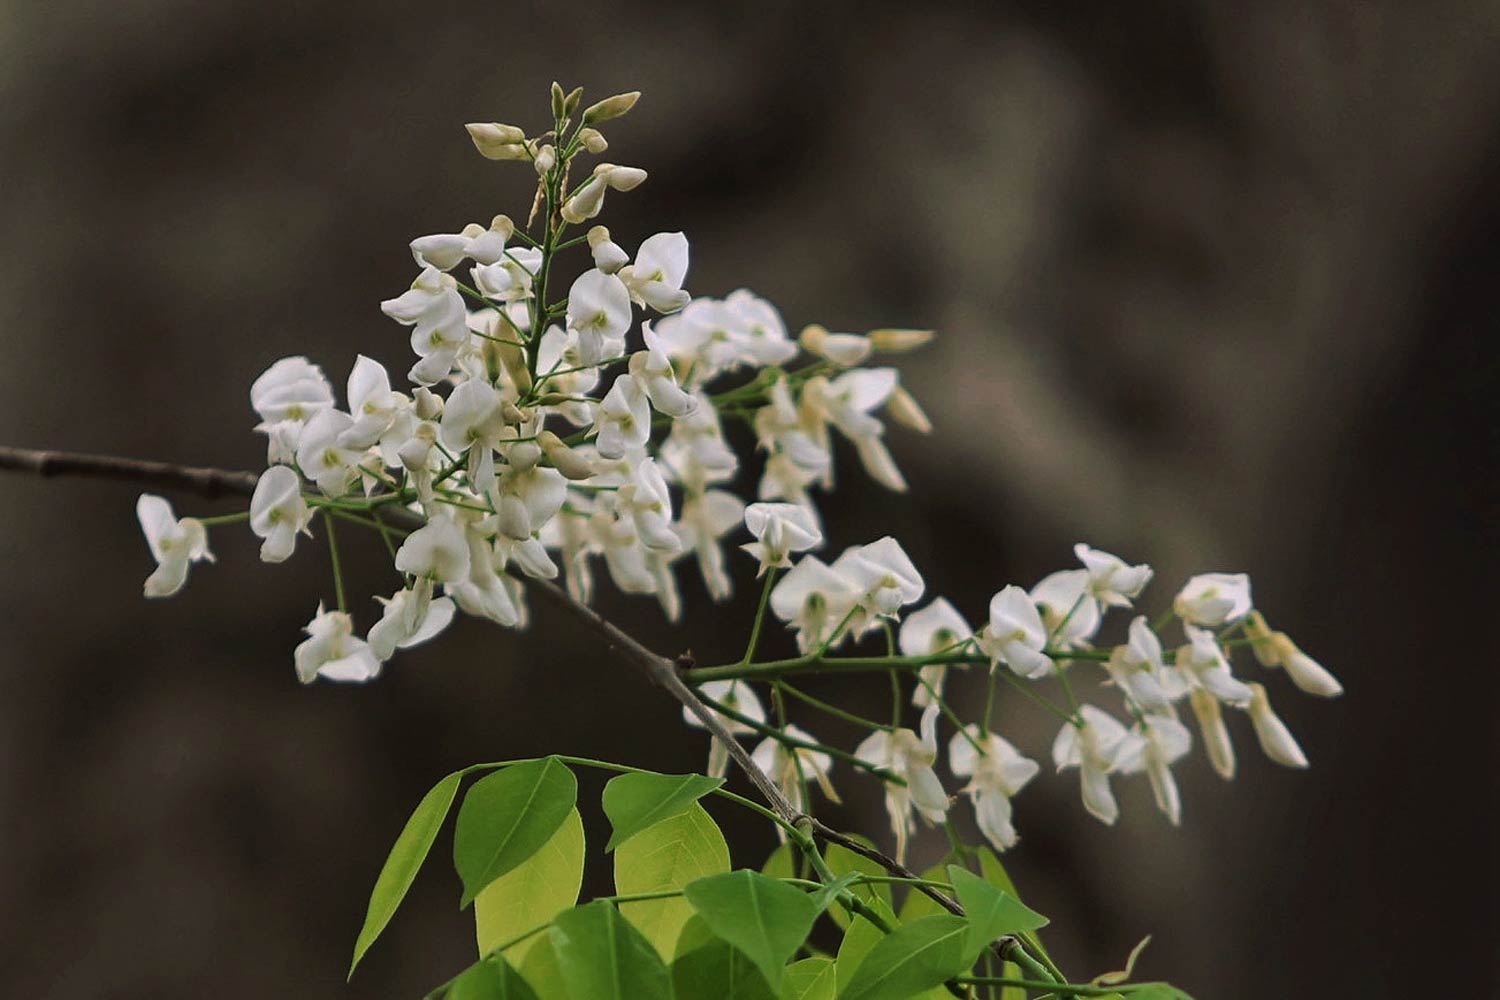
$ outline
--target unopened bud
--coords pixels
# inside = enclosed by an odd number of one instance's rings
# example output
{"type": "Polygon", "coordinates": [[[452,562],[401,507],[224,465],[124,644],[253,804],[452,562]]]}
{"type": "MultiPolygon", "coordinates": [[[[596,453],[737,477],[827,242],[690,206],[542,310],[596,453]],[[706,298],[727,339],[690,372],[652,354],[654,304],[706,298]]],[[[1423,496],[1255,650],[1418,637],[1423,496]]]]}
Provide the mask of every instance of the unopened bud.
{"type": "Polygon", "coordinates": [[[425,422],[438,419],[443,411],[444,402],[443,398],[424,387],[419,387],[413,391],[414,411],[417,417],[425,422]]]}
{"type": "Polygon", "coordinates": [[[923,434],[930,434],[933,428],[930,420],[914,397],[903,387],[897,385],[886,400],[886,410],[896,422],[923,434]]]}
{"type": "Polygon", "coordinates": [[[498,123],[470,123],[464,125],[477,150],[488,159],[497,160],[513,160],[526,158],[526,152],[523,144],[526,138],[523,130],[514,126],[498,123]]]}
{"type": "Polygon", "coordinates": [[[503,342],[485,341],[486,346],[493,346],[506,372],[510,377],[518,393],[524,395],[530,391],[533,381],[527,362],[523,347],[518,344],[507,341],[503,342]]]}
{"type": "Polygon", "coordinates": [[[1344,692],[1341,684],[1326,668],[1305,653],[1283,632],[1276,632],[1271,640],[1279,662],[1295,685],[1304,692],[1322,697],[1334,697],[1344,692]]]}
{"type": "Polygon", "coordinates": [[[506,452],[506,461],[517,471],[526,471],[536,466],[541,458],[542,450],[535,442],[527,441],[510,445],[506,452]]]}
{"type": "Polygon", "coordinates": [[[572,116],[579,106],[583,92],[583,87],[579,85],[566,95],[564,102],[564,117],[567,118],[572,116]]]}
{"type": "Polygon", "coordinates": [[[594,467],[583,455],[567,446],[553,431],[542,431],[537,437],[537,442],[554,468],[567,478],[575,481],[589,479],[597,473],[594,467]]]}
{"type": "Polygon", "coordinates": [[[621,117],[631,110],[641,95],[639,91],[633,91],[612,96],[590,106],[583,113],[584,124],[592,124],[606,121],[621,117]]]}
{"type": "Polygon", "coordinates": [[[425,468],[431,450],[437,440],[437,427],[433,424],[425,421],[417,426],[412,435],[398,450],[398,457],[406,468],[414,470],[425,468]]]}
{"type": "Polygon", "coordinates": [[[1279,666],[1281,661],[1272,639],[1273,633],[1263,615],[1258,611],[1251,611],[1243,621],[1243,630],[1245,637],[1249,640],[1254,656],[1263,667],[1273,668],[1279,666]]]}
{"type": "Polygon", "coordinates": [[[587,127],[580,130],[579,137],[584,147],[589,153],[597,155],[607,150],[609,144],[603,134],[596,129],[587,127]]]}
{"type": "Polygon", "coordinates": [[[602,272],[611,274],[617,272],[629,262],[628,254],[624,250],[611,240],[609,230],[602,225],[593,227],[588,231],[587,238],[596,268],[602,272]]]}
{"type": "Polygon", "coordinates": [[[548,144],[542,146],[537,152],[533,164],[538,176],[543,177],[549,174],[556,164],[556,152],[552,145],[548,144]]]}
{"type": "Polygon", "coordinates": [[[928,344],[935,338],[935,332],[928,330],[880,329],[869,332],[868,337],[875,351],[883,353],[908,353],[928,344]]]}
{"type": "Polygon", "coordinates": [[[567,97],[559,82],[553,81],[550,88],[550,102],[552,115],[555,120],[560,120],[567,117],[566,107],[567,97]]]}
{"type": "Polygon", "coordinates": [[[507,424],[524,424],[529,422],[534,414],[529,410],[521,408],[509,400],[502,400],[501,405],[501,417],[507,424]]]}
{"type": "Polygon", "coordinates": [[[595,170],[595,176],[602,176],[606,183],[615,190],[624,192],[632,190],[647,179],[647,172],[640,168],[607,164],[600,164],[595,170]]]}
{"type": "Polygon", "coordinates": [[[1264,687],[1259,684],[1250,684],[1252,695],[1248,711],[1255,733],[1263,751],[1271,760],[1289,767],[1307,768],[1308,761],[1292,734],[1272,709],[1264,687]]]}
{"type": "Polygon", "coordinates": [[[565,202],[561,209],[561,216],[570,224],[578,224],[597,215],[602,208],[607,185],[603,179],[596,174],[587,181],[569,198],[565,202]]]}
{"type": "Polygon", "coordinates": [[[868,358],[871,352],[871,344],[867,337],[855,334],[831,333],[820,324],[811,324],[804,328],[798,338],[799,344],[810,353],[824,358],[844,367],[854,367],[868,358]]]}

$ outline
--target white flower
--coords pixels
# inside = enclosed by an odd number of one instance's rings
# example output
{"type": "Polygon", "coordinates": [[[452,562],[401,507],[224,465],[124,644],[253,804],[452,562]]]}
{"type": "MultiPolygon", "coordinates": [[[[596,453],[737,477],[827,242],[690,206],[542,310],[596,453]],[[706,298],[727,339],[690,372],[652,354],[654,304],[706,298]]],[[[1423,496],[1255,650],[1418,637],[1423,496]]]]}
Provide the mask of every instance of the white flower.
{"type": "MultiPolygon", "coordinates": [[[[830,755],[804,746],[789,746],[775,738],[769,737],[759,743],[751,755],[756,766],[772,780],[798,812],[806,811],[808,802],[806,788],[807,781],[815,781],[828,799],[837,804],[840,800],[828,777],[833,762],[830,755]]],[[[806,743],[818,742],[810,734],[794,725],[789,725],[781,731],[783,736],[806,743]]]]}
{"type": "Polygon", "coordinates": [[[619,275],[629,290],[631,298],[638,304],[664,314],[682,309],[690,300],[689,294],[682,289],[689,262],[689,244],[683,232],[659,233],[644,240],[638,248],[634,262],[620,270],[619,275]]]}
{"type": "Polygon", "coordinates": [[[1019,839],[1012,823],[1011,800],[1040,770],[1038,763],[1019,753],[1013,745],[994,733],[982,736],[978,726],[969,725],[964,733],[956,733],[949,744],[949,767],[955,775],[972,779],[961,791],[971,797],[979,829],[998,852],[1014,846],[1019,839]],[[983,748],[983,756],[975,749],[975,743],[983,748]]]}
{"type": "Polygon", "coordinates": [[[528,298],[532,293],[535,278],[541,267],[542,251],[532,247],[519,247],[512,250],[507,250],[501,258],[489,264],[479,264],[470,270],[476,288],[484,297],[492,301],[508,303],[528,298]]]}
{"type": "Polygon", "coordinates": [[[1246,574],[1207,573],[1190,578],[1174,599],[1174,610],[1178,617],[1191,624],[1215,628],[1242,617],[1252,609],[1250,580],[1246,574]]]}
{"type": "Polygon", "coordinates": [[[577,334],[579,364],[587,366],[620,356],[624,352],[626,334],[633,319],[628,289],[618,276],[596,269],[587,270],[575,280],[569,292],[567,308],[567,328],[577,334]]]}
{"type": "Polygon", "coordinates": [[[688,417],[698,405],[698,400],[678,385],[672,363],[662,349],[662,344],[647,323],[643,328],[643,337],[648,349],[631,355],[628,372],[637,380],[655,408],[662,414],[676,418],[688,417]]]}
{"type": "Polygon", "coordinates": [[[989,608],[989,623],[977,636],[977,645],[991,660],[991,668],[1003,661],[1018,675],[1033,679],[1049,675],[1056,669],[1051,659],[1044,653],[1047,634],[1040,615],[1028,594],[1018,586],[1009,585],[993,596],[989,608]]]}
{"type": "Polygon", "coordinates": [[[1053,572],[1031,589],[1030,596],[1032,603],[1037,605],[1048,634],[1056,647],[1069,649],[1085,648],[1097,632],[1102,622],[1100,607],[1089,590],[1090,578],[1086,570],[1077,569],[1053,572]]]}
{"type": "Polygon", "coordinates": [[[445,590],[465,613],[487,618],[505,627],[518,627],[522,622],[523,610],[517,599],[518,590],[510,577],[497,571],[495,547],[472,525],[463,531],[467,549],[467,571],[465,579],[445,584],[445,590]]]}
{"type": "Polygon", "coordinates": [[[320,603],[316,616],[305,628],[308,638],[295,648],[294,657],[297,676],[306,685],[320,676],[333,681],[363,682],[373,679],[380,673],[381,665],[367,643],[354,637],[352,620],[348,614],[341,612],[328,612],[320,603]]]}
{"type": "Polygon", "coordinates": [[[894,368],[853,369],[830,381],[820,376],[809,380],[804,389],[804,399],[847,437],[854,445],[867,473],[879,483],[894,491],[905,491],[907,485],[882,440],[883,424],[869,412],[885,403],[897,387],[897,374],[894,368]]]}
{"type": "Polygon", "coordinates": [[[587,240],[596,269],[608,274],[614,274],[629,262],[629,256],[620,246],[611,240],[609,230],[601,225],[596,225],[587,232],[587,240]]]}
{"type": "Polygon", "coordinates": [[[644,447],[650,439],[651,417],[648,400],[637,381],[627,374],[616,378],[610,389],[596,407],[593,430],[596,435],[595,445],[603,458],[619,459],[629,450],[644,447]]]}
{"type": "Polygon", "coordinates": [[[791,567],[789,554],[816,548],[822,544],[823,536],[813,516],[807,509],[788,503],[753,503],[744,508],[745,525],[757,541],[740,546],[760,562],[759,577],[769,567],[791,567]]]}
{"type": "Polygon", "coordinates": [[[346,494],[359,474],[357,467],[363,456],[363,451],[346,447],[340,444],[341,437],[353,424],[352,418],[342,411],[327,409],[321,411],[308,422],[300,435],[296,457],[297,464],[305,475],[312,479],[328,497],[337,498],[346,494]]]}
{"type": "MultiPolygon", "coordinates": [[[[706,699],[719,704],[759,724],[764,723],[766,718],[763,706],[752,688],[741,680],[707,681],[698,688],[706,699]]],[[[722,777],[726,774],[729,760],[727,748],[715,737],[711,737],[710,753],[706,773],[709,777],[722,777]]],[[[738,735],[756,733],[756,728],[716,711],[708,706],[729,733],[738,735]]],[[[704,729],[702,721],[685,706],[682,713],[684,721],[691,726],[704,729]]]]}
{"type": "Polygon", "coordinates": [[[683,502],[679,522],[674,526],[685,548],[694,552],[710,596],[717,601],[727,600],[732,590],[732,582],[726,570],[720,539],[742,523],[745,505],[737,496],[722,490],[708,490],[702,493],[688,496],[683,502]]]}
{"type": "Polygon", "coordinates": [[[449,373],[460,349],[469,341],[468,315],[454,278],[428,266],[419,275],[409,290],[399,297],[382,302],[381,308],[384,313],[404,325],[412,326],[411,347],[421,360],[410,372],[413,381],[428,385],[438,382],[449,373]]]}
{"type": "Polygon", "coordinates": [[[906,781],[905,787],[891,783],[885,784],[885,804],[896,839],[896,859],[904,862],[908,837],[913,823],[913,810],[931,823],[941,822],[947,814],[948,798],[933,769],[938,753],[936,734],[938,706],[933,704],[924,711],[921,721],[921,735],[907,728],[876,731],[860,743],[854,752],[856,756],[872,765],[889,771],[906,781]]]}
{"type": "Polygon", "coordinates": [[[1145,772],[1151,785],[1156,804],[1174,826],[1180,825],[1181,807],[1179,791],[1170,766],[1188,753],[1191,747],[1191,737],[1188,729],[1174,718],[1163,716],[1147,716],[1142,722],[1138,722],[1122,745],[1115,764],[1116,770],[1124,774],[1145,772]]]}
{"type": "Polygon", "coordinates": [[[1143,564],[1131,566],[1118,557],[1080,542],[1074,545],[1074,553],[1087,570],[1090,592],[1103,607],[1130,607],[1133,599],[1138,597],[1155,573],[1150,566],[1143,564]]]}
{"type": "Polygon", "coordinates": [[[1269,668],[1283,667],[1296,686],[1307,693],[1323,697],[1335,697],[1342,693],[1343,687],[1328,670],[1301,650],[1285,632],[1271,631],[1259,612],[1252,612],[1246,619],[1245,634],[1251,641],[1253,653],[1261,664],[1269,668]]]}
{"type": "Polygon", "coordinates": [[[150,550],[158,565],[145,581],[143,594],[147,597],[168,597],[177,593],[185,584],[190,564],[197,561],[215,561],[208,547],[206,530],[199,520],[192,518],[177,519],[168,501],[157,495],[142,494],[137,501],[137,516],[150,550]]]}
{"type": "Polygon", "coordinates": [[[1229,663],[1212,632],[1189,625],[1184,625],[1184,632],[1190,642],[1177,650],[1171,675],[1179,679],[1178,688],[1202,689],[1217,701],[1239,708],[1247,707],[1251,698],[1251,688],[1233,677],[1229,663]]]}
{"type": "Polygon", "coordinates": [[[683,417],[673,420],[672,428],[659,453],[670,477],[690,493],[701,492],[711,485],[732,479],[738,467],[738,458],[725,441],[716,408],[705,397],[695,397],[696,405],[683,417]]]}
{"type": "Polygon", "coordinates": [[[467,452],[470,482],[475,490],[487,490],[494,474],[494,449],[501,443],[506,431],[501,394],[485,380],[471,378],[455,388],[446,402],[439,427],[439,439],[453,453],[467,452]]]}
{"type": "Polygon", "coordinates": [[[510,539],[526,541],[560,510],[567,497],[567,480],[558,469],[537,464],[541,454],[541,448],[529,441],[510,446],[508,465],[497,481],[492,498],[501,532],[510,539]]]}
{"type": "Polygon", "coordinates": [[[266,424],[290,421],[304,423],[319,411],[333,406],[332,388],[319,366],[310,363],[306,357],[295,356],[280,359],[254,380],[250,392],[252,406],[266,424]]]}
{"type": "Polygon", "coordinates": [[[1285,724],[1272,710],[1266,691],[1262,685],[1252,683],[1248,685],[1252,693],[1248,711],[1257,738],[1264,753],[1273,761],[1294,768],[1307,768],[1308,762],[1305,755],[1285,724]]]}
{"type": "Polygon", "coordinates": [[[853,582],[860,590],[859,605],[871,616],[894,617],[901,607],[919,600],[925,590],[925,584],[916,568],[898,542],[889,535],[871,543],[849,547],[834,563],[833,570],[853,582]]]}
{"type": "MultiPolygon", "coordinates": [[[[973,634],[973,630],[958,611],[944,598],[939,597],[924,608],[908,616],[902,624],[899,635],[899,647],[902,655],[910,657],[926,657],[954,649],[967,641],[973,634]]],[[[918,707],[925,707],[942,694],[947,668],[946,664],[931,664],[919,668],[919,682],[913,694],[912,703],[918,707]]]]}
{"type": "Polygon", "coordinates": [[[471,550],[464,528],[451,516],[439,516],[431,519],[427,524],[408,535],[396,553],[395,566],[400,571],[431,582],[454,585],[464,582],[471,574],[471,550]]]}
{"type": "Polygon", "coordinates": [[[593,175],[578,188],[563,204],[560,213],[568,223],[578,224],[597,215],[602,209],[606,191],[611,188],[621,191],[629,191],[644,181],[647,175],[644,170],[601,162],[595,168],[593,175]]]}
{"type": "Polygon", "coordinates": [[[1162,681],[1164,669],[1163,652],[1159,638],[1151,628],[1145,616],[1138,616],[1130,624],[1127,644],[1114,648],[1105,666],[1114,682],[1136,706],[1145,711],[1158,711],[1166,708],[1172,699],[1162,681]]]}
{"type": "Polygon", "coordinates": [[[1083,705],[1078,722],[1067,722],[1059,732],[1052,749],[1054,764],[1059,771],[1069,767],[1079,767],[1082,799],[1086,809],[1105,824],[1113,824],[1118,817],[1118,808],[1109,784],[1109,775],[1114,768],[1116,759],[1129,735],[1119,721],[1093,705],[1083,705]]]}
{"type": "Polygon", "coordinates": [[[259,478],[250,502],[250,528],[263,541],[260,556],[263,561],[274,564],[284,561],[293,553],[298,532],[308,533],[312,512],[302,495],[301,479],[292,468],[282,465],[269,467],[259,478]]]}
{"type": "Polygon", "coordinates": [[[349,376],[347,388],[348,402],[353,422],[340,436],[339,443],[342,447],[361,450],[375,445],[390,427],[400,406],[407,399],[402,394],[392,391],[386,370],[377,361],[359,354],[349,376]]]}
{"type": "MultiPolygon", "coordinates": [[[[859,597],[856,585],[814,556],[809,555],[804,557],[777,582],[771,593],[770,605],[775,616],[796,630],[797,647],[805,654],[835,638],[835,630],[855,608],[859,597]]],[[[838,634],[837,638],[842,639],[846,631],[838,634]]]]}
{"type": "Polygon", "coordinates": [[[430,587],[419,584],[417,589],[401,589],[390,598],[376,598],[384,607],[382,618],[368,632],[368,643],[376,658],[382,662],[390,659],[397,648],[408,648],[424,642],[438,635],[451,623],[456,610],[453,601],[446,597],[431,599],[430,587]]]}
{"type": "Polygon", "coordinates": [[[676,552],[682,548],[681,540],[671,527],[672,507],[667,485],[654,459],[647,458],[636,465],[630,482],[620,487],[616,495],[622,512],[629,512],[641,541],[647,548],[676,552]]]}

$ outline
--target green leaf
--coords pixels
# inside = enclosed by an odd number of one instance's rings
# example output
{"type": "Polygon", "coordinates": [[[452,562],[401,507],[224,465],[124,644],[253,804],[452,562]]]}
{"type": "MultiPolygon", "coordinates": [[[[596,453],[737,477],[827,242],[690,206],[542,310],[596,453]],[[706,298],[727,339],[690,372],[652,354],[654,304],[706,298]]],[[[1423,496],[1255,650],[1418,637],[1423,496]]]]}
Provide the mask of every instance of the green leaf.
{"type": "MultiPolygon", "coordinates": [[[[884,876],[888,874],[879,864],[837,844],[829,844],[824,852],[824,858],[829,868],[836,877],[856,872],[871,875],[884,876]]],[[[866,883],[852,888],[853,892],[867,903],[878,899],[885,903],[885,909],[894,913],[890,885],[886,883],[866,883]]],[[[841,907],[834,907],[829,913],[840,927],[849,927],[849,917],[841,907]]]]}
{"type": "Polygon", "coordinates": [[[712,939],[707,943],[690,950],[673,961],[671,971],[676,1000],[777,1000],[777,995],[749,957],[724,940],[712,939]]]}
{"type": "Polygon", "coordinates": [[[965,952],[967,962],[972,963],[989,944],[1000,936],[1035,930],[1049,923],[1047,918],[1025,906],[1011,894],[997,888],[984,879],[958,866],[949,865],[946,871],[970,923],[970,933],[965,952]]]}
{"type": "Polygon", "coordinates": [[[805,940],[821,910],[820,906],[803,891],[754,871],[741,870],[697,880],[685,887],[684,896],[716,935],[746,954],[755,964],[771,987],[779,987],[783,967],[805,940]]]}
{"type": "Polygon", "coordinates": [[[481,889],[527,860],[549,840],[575,806],[577,789],[575,776],[561,761],[553,757],[511,765],[475,783],[469,790],[459,811],[454,838],[454,864],[464,886],[460,907],[467,907],[481,889]]]}
{"type": "MultiPolygon", "coordinates": [[[[550,839],[528,859],[480,891],[475,900],[476,938],[480,955],[486,955],[498,947],[550,922],[558,914],[577,903],[582,884],[585,854],[584,828],[578,810],[574,807],[550,839]]],[[[507,949],[505,955],[511,962],[520,963],[542,935],[533,935],[507,949]]]]}
{"type": "Polygon", "coordinates": [[[963,950],[969,923],[961,917],[944,914],[924,918],[899,928],[876,943],[860,964],[850,981],[839,990],[839,1000],[896,1000],[910,997],[939,985],[968,968],[963,961],[963,950]]]}
{"type": "Polygon", "coordinates": [[[837,983],[834,960],[826,958],[807,958],[794,963],[786,968],[779,1000],[835,1000],[837,983]]]}
{"type": "MultiPolygon", "coordinates": [[[[701,805],[694,803],[684,812],[656,824],[627,840],[614,853],[614,873],[616,892],[623,894],[679,890],[696,879],[730,870],[729,850],[719,829],[701,805]]],[[[683,897],[622,903],[621,912],[655,947],[664,958],[674,955],[679,935],[694,911],[683,897]]]]}
{"type": "Polygon", "coordinates": [[[571,996],[593,1000],[672,1000],[672,985],[668,970],[651,944],[606,900],[597,900],[562,913],[553,923],[549,933],[563,977],[571,996]]]}
{"type": "Polygon", "coordinates": [[[761,869],[762,873],[773,878],[791,878],[797,876],[796,864],[797,858],[794,847],[789,841],[779,845],[767,859],[761,869]]]}
{"type": "Polygon", "coordinates": [[[536,993],[517,971],[499,957],[479,961],[454,980],[444,995],[446,1000],[538,1000],[536,993]]]}
{"type": "Polygon", "coordinates": [[[540,1000],[571,1000],[550,933],[539,934],[536,944],[527,953],[520,965],[520,974],[540,1000]]]}
{"type": "Polygon", "coordinates": [[[1128,1000],[1192,1000],[1190,995],[1168,983],[1158,982],[1142,984],[1127,990],[1123,995],[1128,1000]]]}
{"type": "Polygon", "coordinates": [[[364,923],[358,935],[349,972],[350,977],[365,954],[387,925],[407,893],[428,853],[451,807],[462,777],[462,772],[456,772],[445,777],[426,793],[409,818],[388,855],[372,891],[364,923]]]}
{"type": "MultiPolygon", "coordinates": [[[[862,962],[875,945],[885,937],[885,932],[864,916],[856,916],[850,922],[841,941],[837,952],[836,965],[838,982],[845,985],[851,981],[862,962]]],[[[869,899],[868,904],[875,913],[884,919],[888,925],[895,926],[898,922],[889,904],[879,897],[869,899]]]]}
{"type": "Polygon", "coordinates": [[[632,836],[659,822],[684,812],[699,799],[723,784],[723,779],[694,774],[672,775],[642,772],[621,774],[607,783],[602,796],[603,808],[612,825],[613,831],[605,850],[612,851],[632,836]]]}
{"type": "MultiPolygon", "coordinates": [[[[979,854],[981,873],[990,884],[1008,893],[1018,901],[1023,899],[1000,860],[988,847],[980,847],[979,854]]],[[[1018,935],[1050,964],[1052,960],[1035,931],[1026,931],[1018,935]]]]}

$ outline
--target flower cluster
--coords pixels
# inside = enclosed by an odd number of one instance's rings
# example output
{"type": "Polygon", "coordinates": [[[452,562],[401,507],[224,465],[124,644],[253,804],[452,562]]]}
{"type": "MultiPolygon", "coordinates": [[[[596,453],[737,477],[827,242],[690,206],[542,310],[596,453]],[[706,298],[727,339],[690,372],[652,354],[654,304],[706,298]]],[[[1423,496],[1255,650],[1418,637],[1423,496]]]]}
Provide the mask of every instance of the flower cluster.
{"type": "MultiPolygon", "coordinates": [[[[963,725],[943,695],[947,670],[975,663],[1012,682],[1064,720],[1051,752],[1057,769],[1078,768],[1086,808],[1106,823],[1117,817],[1110,776],[1143,772],[1172,823],[1181,813],[1171,769],[1193,742],[1177,708],[1189,704],[1213,766],[1227,779],[1235,768],[1223,708],[1247,711],[1264,751],[1282,764],[1305,766],[1301,749],[1272,711],[1263,687],[1235,678],[1226,652],[1241,645],[1315,695],[1338,694],[1335,679],[1252,609],[1247,578],[1216,573],[1192,578],[1159,624],[1137,615],[1120,645],[1097,645],[1107,612],[1132,609],[1153,571],[1080,544],[1079,567],[1051,574],[1029,590],[1009,585],[995,594],[979,630],[942,597],[903,617],[925,594],[923,577],[896,539],[887,536],[826,560],[818,494],[834,489],[836,442],[842,438],[872,480],[897,492],[907,484],[885,441],[887,420],[925,434],[930,423],[893,368],[869,362],[930,342],[930,331],[889,329],[854,335],[810,324],[793,339],[775,306],[744,288],[717,299],[688,292],[689,244],[682,232],[655,233],[628,252],[602,224],[569,234],[601,214],[608,192],[629,192],[647,179],[643,169],[603,162],[584,172],[581,158],[609,148],[598,126],[630,111],[638,94],[621,94],[579,111],[579,94],[554,93],[552,128],[535,136],[500,122],[467,126],[482,156],[532,164],[538,188],[526,226],[505,215],[410,241],[416,279],[380,309],[408,331],[414,359],[399,390],[381,363],[357,356],[340,400],[321,367],[301,356],[276,360],[249,389],[268,459],[245,514],[179,521],[163,498],[143,495],[137,513],[158,566],[144,586],[148,597],[177,593],[194,561],[210,560],[206,526],[247,519],[267,563],[286,561],[317,522],[330,552],[336,607],[320,604],[292,658],[299,680],[370,681],[397,652],[439,635],[460,612],[519,629],[528,621],[525,581],[561,578],[576,601],[592,600],[599,563],[620,592],[653,596],[672,620],[682,612],[677,563],[689,556],[715,601],[732,594],[731,548],[742,531],[765,590],[743,661],[684,674],[735,735],[763,737],[752,759],[802,809],[812,781],[833,799],[829,773],[840,758],[881,777],[900,853],[916,816],[940,821],[951,805],[937,772],[939,718],[953,723],[947,763],[973,804],[979,829],[999,849],[1016,842],[1010,801],[1040,770],[984,720],[963,725]],[[922,712],[918,729],[879,722],[852,752],[826,745],[786,720],[782,694],[837,712],[796,690],[781,674],[832,668],[840,661],[916,681],[909,700],[922,712]],[[366,528],[383,539],[400,582],[359,633],[339,565],[337,525],[366,528]],[[1070,673],[1095,666],[1123,703],[1125,721],[1076,698],[1070,673]],[[755,646],[768,612],[790,628],[801,657],[769,664],[754,663],[755,646]],[[739,422],[757,444],[753,477],[725,436],[739,422]],[[842,658],[838,651],[883,632],[887,657],[842,658]],[[773,724],[752,684],[769,680],[777,699],[773,724]],[[1181,624],[1182,645],[1166,651],[1161,632],[1172,619],[1181,624]],[[1030,686],[1056,682],[1066,702],[1056,706],[1030,686]]],[[[708,773],[724,774],[730,748],[714,741],[708,773]]]]}

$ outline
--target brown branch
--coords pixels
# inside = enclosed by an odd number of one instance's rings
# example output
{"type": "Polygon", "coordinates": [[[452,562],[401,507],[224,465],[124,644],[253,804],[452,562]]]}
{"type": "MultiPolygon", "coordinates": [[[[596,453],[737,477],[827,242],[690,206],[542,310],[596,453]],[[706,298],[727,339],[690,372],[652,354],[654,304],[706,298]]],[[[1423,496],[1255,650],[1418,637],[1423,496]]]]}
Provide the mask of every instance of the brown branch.
{"type": "MultiPolygon", "coordinates": [[[[527,584],[603,639],[609,648],[691,712],[715,739],[719,740],[770,807],[789,824],[806,826],[818,838],[841,846],[880,865],[896,877],[917,879],[917,874],[884,853],[830,827],[795,808],[759,767],[719,718],[680,677],[677,662],[652,651],[559,586],[543,580],[530,580],[527,584]]],[[[0,446],[0,471],[31,472],[45,477],[64,476],[113,479],[189,491],[208,498],[226,495],[249,496],[253,491],[258,477],[254,473],[90,454],[0,446]]],[[[964,910],[952,898],[928,886],[916,887],[949,911],[962,916],[964,910]]],[[[409,511],[392,510],[393,519],[404,520],[409,511]]]]}

